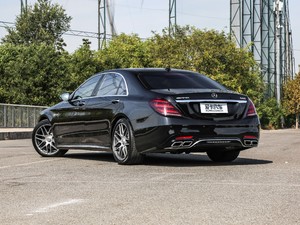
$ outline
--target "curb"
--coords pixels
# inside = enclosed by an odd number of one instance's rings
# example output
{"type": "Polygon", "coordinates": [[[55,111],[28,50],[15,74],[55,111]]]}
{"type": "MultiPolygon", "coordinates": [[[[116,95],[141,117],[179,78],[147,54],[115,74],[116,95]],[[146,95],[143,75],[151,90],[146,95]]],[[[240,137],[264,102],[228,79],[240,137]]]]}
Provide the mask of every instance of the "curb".
{"type": "Polygon", "coordinates": [[[25,139],[31,139],[32,133],[32,131],[25,131],[21,132],[0,132],[0,140],[8,140],[25,139]]]}

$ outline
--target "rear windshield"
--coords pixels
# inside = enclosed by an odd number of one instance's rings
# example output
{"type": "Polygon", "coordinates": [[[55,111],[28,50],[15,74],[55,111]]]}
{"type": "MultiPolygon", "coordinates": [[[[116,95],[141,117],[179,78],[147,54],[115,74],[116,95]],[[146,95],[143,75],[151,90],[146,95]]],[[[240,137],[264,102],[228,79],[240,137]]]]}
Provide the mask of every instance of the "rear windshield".
{"type": "Polygon", "coordinates": [[[149,89],[217,89],[226,90],[226,88],[218,83],[203,75],[197,73],[189,72],[179,72],[175,71],[165,72],[147,72],[149,71],[140,73],[138,77],[145,87],[149,89]]]}

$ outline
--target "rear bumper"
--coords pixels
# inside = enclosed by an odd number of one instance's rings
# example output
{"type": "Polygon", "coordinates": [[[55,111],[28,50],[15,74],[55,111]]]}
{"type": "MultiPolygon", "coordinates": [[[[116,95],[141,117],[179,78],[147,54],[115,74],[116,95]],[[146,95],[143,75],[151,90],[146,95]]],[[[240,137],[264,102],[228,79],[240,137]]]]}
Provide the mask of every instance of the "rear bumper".
{"type": "Polygon", "coordinates": [[[240,149],[244,148],[244,149],[258,146],[258,138],[247,139],[243,140],[244,139],[236,138],[219,137],[217,138],[205,138],[197,140],[174,141],[171,145],[170,147],[166,147],[165,149],[173,150],[188,149],[193,149],[197,150],[198,148],[203,150],[209,148],[221,147],[224,148],[233,149],[237,148],[240,149]]]}
{"type": "Polygon", "coordinates": [[[137,148],[139,152],[173,152],[179,151],[200,152],[205,152],[212,149],[229,149],[243,150],[257,146],[259,141],[260,129],[259,125],[217,125],[180,125],[171,125],[169,126],[163,126],[147,129],[147,132],[140,132],[136,137],[137,148]]]}

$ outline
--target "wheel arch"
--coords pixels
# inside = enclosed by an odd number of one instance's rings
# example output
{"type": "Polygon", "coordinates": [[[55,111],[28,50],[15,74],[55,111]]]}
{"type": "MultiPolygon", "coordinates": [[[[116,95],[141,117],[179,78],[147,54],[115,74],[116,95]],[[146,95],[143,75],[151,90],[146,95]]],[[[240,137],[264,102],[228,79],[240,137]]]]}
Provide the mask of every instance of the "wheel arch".
{"type": "Polygon", "coordinates": [[[37,122],[39,122],[46,119],[51,123],[52,123],[53,117],[52,113],[47,111],[45,112],[41,112],[40,116],[37,122]]]}
{"type": "Polygon", "coordinates": [[[121,113],[119,114],[117,114],[114,118],[111,123],[110,132],[110,137],[112,137],[112,132],[117,122],[121,119],[126,119],[129,123],[132,129],[132,125],[130,120],[125,114],[121,113]]]}
{"type": "Polygon", "coordinates": [[[38,121],[36,122],[39,122],[43,120],[47,120],[50,121],[50,119],[45,115],[41,115],[43,116],[40,116],[38,121]]]}

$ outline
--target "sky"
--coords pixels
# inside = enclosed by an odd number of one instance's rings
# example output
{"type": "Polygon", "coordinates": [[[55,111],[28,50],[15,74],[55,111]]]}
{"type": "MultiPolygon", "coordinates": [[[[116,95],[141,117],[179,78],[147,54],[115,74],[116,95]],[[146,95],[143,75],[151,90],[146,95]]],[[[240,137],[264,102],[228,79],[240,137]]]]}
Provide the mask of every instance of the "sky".
{"type": "MultiPolygon", "coordinates": [[[[168,0],[113,0],[114,6],[113,8],[114,14],[115,25],[117,33],[137,34],[142,38],[147,38],[152,36],[152,32],[160,32],[163,28],[168,27],[168,0]]],[[[177,0],[177,25],[191,25],[201,29],[213,29],[229,33],[230,21],[230,0],[177,0]]],[[[71,26],[71,30],[80,30],[84,31],[97,32],[98,27],[97,18],[97,14],[98,0],[52,0],[53,3],[59,3],[65,9],[67,14],[72,17],[71,26]]],[[[296,68],[296,72],[298,72],[298,65],[300,65],[300,0],[289,0],[290,16],[292,31],[295,62],[296,68]]],[[[20,12],[20,0],[0,0],[0,21],[11,22],[15,22],[15,18],[20,12]]],[[[82,43],[82,37],[78,37],[65,35],[64,39],[67,44],[67,50],[72,52],[78,48],[82,43]]],[[[97,49],[97,39],[90,38],[92,49],[97,49]]],[[[4,37],[6,33],[5,28],[0,27],[0,38],[4,37]]],[[[34,4],[36,0],[27,0],[28,4],[34,4]]]]}

